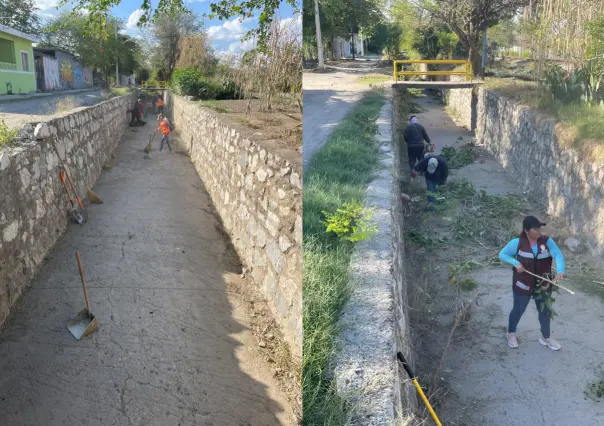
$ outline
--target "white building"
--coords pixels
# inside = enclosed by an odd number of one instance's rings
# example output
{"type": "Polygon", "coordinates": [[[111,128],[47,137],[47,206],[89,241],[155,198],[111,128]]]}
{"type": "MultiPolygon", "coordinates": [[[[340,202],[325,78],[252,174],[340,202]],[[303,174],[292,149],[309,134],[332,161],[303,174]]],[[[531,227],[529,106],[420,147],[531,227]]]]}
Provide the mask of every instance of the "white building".
{"type": "MultiPolygon", "coordinates": [[[[333,49],[333,56],[335,59],[342,58],[352,58],[353,54],[352,49],[352,37],[348,39],[337,37],[334,42],[333,49]]],[[[354,34],[354,49],[355,57],[361,57],[365,55],[364,42],[361,34],[354,34]]]]}

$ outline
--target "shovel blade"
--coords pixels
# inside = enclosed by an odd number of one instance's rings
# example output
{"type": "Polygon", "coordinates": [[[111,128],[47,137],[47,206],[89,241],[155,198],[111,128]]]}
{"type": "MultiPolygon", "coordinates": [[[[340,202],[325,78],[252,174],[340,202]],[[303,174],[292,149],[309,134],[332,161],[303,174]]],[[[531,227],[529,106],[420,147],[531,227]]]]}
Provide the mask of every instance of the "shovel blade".
{"type": "Polygon", "coordinates": [[[87,308],[82,309],[74,319],[68,322],[67,327],[73,336],[78,340],[88,335],[97,330],[98,324],[96,317],[93,314],[89,315],[87,308]]]}

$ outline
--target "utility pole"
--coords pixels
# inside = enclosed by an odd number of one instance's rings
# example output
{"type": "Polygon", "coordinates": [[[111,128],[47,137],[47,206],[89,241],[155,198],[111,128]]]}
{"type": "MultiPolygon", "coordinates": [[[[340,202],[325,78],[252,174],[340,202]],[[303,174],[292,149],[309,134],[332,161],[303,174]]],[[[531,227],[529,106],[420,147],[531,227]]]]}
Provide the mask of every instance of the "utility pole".
{"type": "Polygon", "coordinates": [[[482,80],[484,80],[486,71],[487,51],[487,25],[485,21],[483,28],[483,42],[482,51],[483,49],[482,56],[481,77],[482,80]]]}
{"type": "Polygon", "coordinates": [[[120,87],[119,78],[119,65],[118,67],[119,59],[119,55],[118,40],[117,23],[115,23],[115,28],[116,48],[116,87],[120,87]]]}
{"type": "Polygon", "coordinates": [[[316,34],[318,54],[318,66],[321,70],[325,68],[324,57],[324,52],[322,38],[320,19],[319,10],[319,5],[318,0],[314,0],[315,10],[315,16],[316,34]]]}

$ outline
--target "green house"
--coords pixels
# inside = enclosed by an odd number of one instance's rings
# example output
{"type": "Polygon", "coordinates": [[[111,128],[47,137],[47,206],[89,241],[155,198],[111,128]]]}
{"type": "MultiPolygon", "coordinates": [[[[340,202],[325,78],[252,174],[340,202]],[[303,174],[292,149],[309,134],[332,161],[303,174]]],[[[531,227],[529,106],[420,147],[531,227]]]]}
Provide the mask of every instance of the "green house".
{"type": "Polygon", "coordinates": [[[0,25],[0,95],[13,94],[24,94],[36,92],[36,78],[32,43],[36,43],[41,40],[31,35],[26,34],[18,30],[2,25],[0,25]]]}

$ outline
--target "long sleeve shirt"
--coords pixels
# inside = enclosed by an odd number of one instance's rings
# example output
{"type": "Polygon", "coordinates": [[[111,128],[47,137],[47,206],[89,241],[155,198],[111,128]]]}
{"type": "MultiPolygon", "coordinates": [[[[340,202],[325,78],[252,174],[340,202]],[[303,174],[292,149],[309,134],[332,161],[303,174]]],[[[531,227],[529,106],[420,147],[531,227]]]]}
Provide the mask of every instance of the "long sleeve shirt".
{"type": "MultiPolygon", "coordinates": [[[[515,238],[510,241],[501,251],[499,254],[499,259],[503,262],[510,264],[515,267],[521,263],[515,258],[518,250],[519,238],[515,238]]],[[[556,263],[556,268],[558,273],[565,273],[565,264],[563,255],[556,243],[550,237],[546,243],[549,250],[556,263]]],[[[534,255],[537,255],[539,248],[535,245],[531,247],[534,255]]]]}
{"type": "Polygon", "coordinates": [[[424,140],[429,144],[431,143],[430,139],[425,129],[422,125],[417,123],[411,124],[405,129],[403,136],[406,143],[410,146],[418,146],[423,145],[424,140]]]}
{"type": "Polygon", "coordinates": [[[441,156],[428,156],[416,165],[414,169],[419,172],[423,172],[426,179],[437,184],[441,185],[447,182],[448,174],[448,167],[447,162],[445,158],[441,156]],[[428,173],[427,169],[430,158],[436,158],[438,161],[438,165],[434,173],[428,173]]]}

